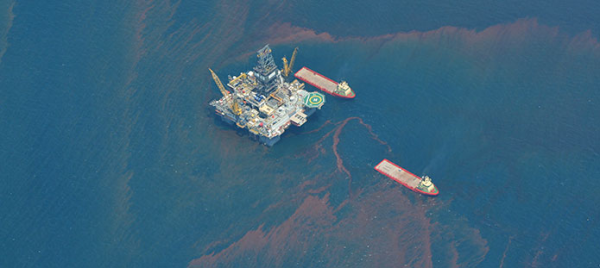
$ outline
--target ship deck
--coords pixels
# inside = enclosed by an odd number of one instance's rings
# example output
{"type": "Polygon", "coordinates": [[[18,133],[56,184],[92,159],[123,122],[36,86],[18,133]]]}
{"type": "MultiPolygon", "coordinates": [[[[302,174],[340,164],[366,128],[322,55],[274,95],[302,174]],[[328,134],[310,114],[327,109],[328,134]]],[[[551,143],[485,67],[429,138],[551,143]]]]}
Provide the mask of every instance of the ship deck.
{"type": "Polygon", "coordinates": [[[417,187],[421,181],[421,179],[415,175],[396,165],[386,159],[385,159],[375,167],[376,170],[394,180],[412,189],[417,187]]]}
{"type": "Polygon", "coordinates": [[[305,67],[302,67],[295,75],[296,77],[311,85],[328,92],[335,92],[337,88],[338,83],[320,74],[305,67]]]}

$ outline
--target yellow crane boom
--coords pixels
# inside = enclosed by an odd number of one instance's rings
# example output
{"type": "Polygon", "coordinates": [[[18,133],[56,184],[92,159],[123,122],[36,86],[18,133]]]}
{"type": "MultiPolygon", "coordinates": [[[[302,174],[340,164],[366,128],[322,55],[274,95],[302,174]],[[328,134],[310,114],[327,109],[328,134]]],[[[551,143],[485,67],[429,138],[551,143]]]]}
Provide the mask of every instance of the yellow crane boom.
{"type": "Polygon", "coordinates": [[[226,96],[231,93],[230,92],[226,90],[218,77],[214,72],[213,70],[209,68],[209,70],[211,73],[213,79],[221,92],[223,96],[226,96]]]}
{"type": "Polygon", "coordinates": [[[240,115],[242,114],[242,110],[238,103],[238,101],[234,98],[232,98],[232,103],[231,107],[232,111],[235,115],[240,115]]]}
{"type": "Polygon", "coordinates": [[[294,51],[289,64],[289,70],[287,75],[286,73],[286,76],[290,74],[289,73],[292,69],[293,71],[293,66],[296,58],[297,50],[298,52],[298,48],[297,46],[294,50],[294,51]]]}
{"type": "Polygon", "coordinates": [[[287,58],[283,57],[283,66],[284,64],[283,73],[284,77],[287,77],[290,73],[293,68],[293,67],[298,49],[298,47],[296,47],[293,52],[291,59],[288,66],[287,58]]]}
{"type": "Polygon", "coordinates": [[[289,69],[288,62],[285,56],[282,58],[283,64],[283,70],[282,70],[284,78],[285,77],[287,77],[287,75],[290,71],[289,69]]]}
{"type": "MultiPolygon", "coordinates": [[[[218,77],[214,72],[213,70],[209,68],[209,70],[211,73],[213,79],[224,97],[226,97],[231,94],[229,91],[227,91],[218,77]]],[[[230,106],[233,113],[239,116],[242,112],[241,108],[240,108],[238,103],[232,95],[230,100],[231,102],[230,106]]]]}

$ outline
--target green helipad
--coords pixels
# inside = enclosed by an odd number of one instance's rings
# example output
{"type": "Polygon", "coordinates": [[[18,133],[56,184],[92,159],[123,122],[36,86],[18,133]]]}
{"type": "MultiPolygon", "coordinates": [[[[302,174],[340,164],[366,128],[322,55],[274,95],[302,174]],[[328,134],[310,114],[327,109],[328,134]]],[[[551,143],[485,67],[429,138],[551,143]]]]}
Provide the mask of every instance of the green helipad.
{"type": "Polygon", "coordinates": [[[304,103],[307,107],[312,108],[320,108],[324,103],[324,101],[325,99],[323,94],[316,92],[310,92],[304,99],[304,103]]]}

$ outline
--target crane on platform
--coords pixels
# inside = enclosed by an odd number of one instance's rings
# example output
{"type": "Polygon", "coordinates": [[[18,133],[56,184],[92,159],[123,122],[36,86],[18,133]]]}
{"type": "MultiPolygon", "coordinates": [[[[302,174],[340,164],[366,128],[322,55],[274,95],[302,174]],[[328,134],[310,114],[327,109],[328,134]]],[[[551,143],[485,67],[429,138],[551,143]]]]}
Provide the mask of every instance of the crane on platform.
{"type": "Polygon", "coordinates": [[[290,73],[293,67],[298,49],[298,47],[296,47],[293,52],[289,65],[287,59],[284,57],[282,58],[284,67],[283,72],[284,77],[287,77],[290,73]]]}
{"type": "Polygon", "coordinates": [[[230,107],[232,111],[235,115],[240,115],[242,112],[241,108],[240,108],[238,103],[234,97],[230,92],[225,89],[222,83],[218,77],[214,72],[213,70],[209,68],[209,70],[211,73],[213,79],[224,97],[230,97],[230,107]]]}

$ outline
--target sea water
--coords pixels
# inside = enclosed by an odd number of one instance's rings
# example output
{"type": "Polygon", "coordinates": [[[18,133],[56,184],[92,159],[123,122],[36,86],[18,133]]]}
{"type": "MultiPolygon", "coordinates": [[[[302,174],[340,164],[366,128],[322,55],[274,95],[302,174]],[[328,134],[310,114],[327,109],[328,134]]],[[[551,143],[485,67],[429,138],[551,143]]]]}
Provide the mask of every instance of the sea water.
{"type": "Polygon", "coordinates": [[[599,194],[600,158],[600,85],[599,4],[595,1],[465,1],[458,3],[391,1],[351,1],[254,2],[238,1],[100,1],[45,3],[6,1],[0,5],[0,168],[0,267],[344,267],[597,267],[600,263],[599,194]],[[222,80],[252,68],[256,62],[255,51],[270,43],[277,63],[299,46],[295,69],[306,66],[335,80],[347,80],[358,96],[351,101],[327,96],[326,103],[302,128],[289,128],[279,143],[270,149],[251,140],[246,133],[221,122],[207,104],[220,95],[206,68],[213,68],[222,80]],[[418,175],[430,175],[441,193],[435,198],[418,195],[373,170],[384,157],[418,175]]]}

